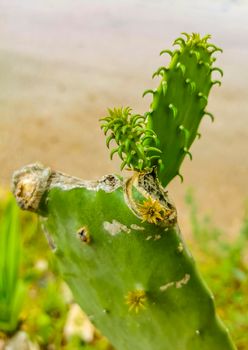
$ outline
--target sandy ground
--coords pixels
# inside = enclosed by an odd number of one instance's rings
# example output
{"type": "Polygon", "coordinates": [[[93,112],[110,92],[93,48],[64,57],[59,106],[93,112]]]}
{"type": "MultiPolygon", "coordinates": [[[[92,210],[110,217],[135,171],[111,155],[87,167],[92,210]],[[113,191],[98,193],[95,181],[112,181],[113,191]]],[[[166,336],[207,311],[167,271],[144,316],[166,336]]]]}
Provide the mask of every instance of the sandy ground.
{"type": "Polygon", "coordinates": [[[170,2],[164,1],[72,1],[66,0],[56,1],[0,0],[0,184],[8,186],[13,171],[21,166],[38,160],[56,169],[87,179],[96,178],[110,172],[118,172],[119,161],[110,162],[104,139],[97,120],[105,114],[107,107],[128,105],[138,112],[146,111],[150,102],[149,97],[142,99],[141,94],[145,89],[156,86],[157,82],[151,80],[151,73],[167,59],[157,56],[161,49],[170,48],[172,40],[182,31],[212,32],[214,42],[225,50],[217,62],[225,71],[222,88],[215,87],[211,96],[208,109],[217,116],[214,125],[206,117],[201,126],[202,138],[192,146],[193,162],[186,160],[182,170],[185,180],[182,186],[177,178],[169,187],[172,198],[177,204],[180,220],[184,224],[188,224],[188,212],[185,208],[184,199],[187,188],[193,187],[201,211],[212,215],[214,222],[230,233],[237,233],[244,213],[244,204],[248,197],[247,175],[248,171],[248,104],[248,49],[247,45],[248,29],[246,22],[248,11],[247,1],[217,1],[213,2],[179,1],[170,2]]]}

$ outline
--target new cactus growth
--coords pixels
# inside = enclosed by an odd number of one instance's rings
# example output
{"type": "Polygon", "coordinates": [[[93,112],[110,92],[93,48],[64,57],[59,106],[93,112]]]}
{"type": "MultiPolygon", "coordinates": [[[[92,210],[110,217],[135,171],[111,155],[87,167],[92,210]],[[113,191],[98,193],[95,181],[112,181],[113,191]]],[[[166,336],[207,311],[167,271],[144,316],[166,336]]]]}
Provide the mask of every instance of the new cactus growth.
{"type": "Polygon", "coordinates": [[[143,115],[131,115],[131,108],[109,110],[109,116],[101,120],[106,122],[102,126],[106,134],[111,129],[111,133],[106,142],[108,147],[111,140],[115,139],[118,146],[111,153],[111,158],[116,151],[122,159],[121,167],[128,166],[135,170],[150,169],[154,166],[158,166],[158,177],[164,187],[177,175],[182,176],[179,171],[181,163],[186,155],[193,159],[189,149],[195,138],[200,136],[197,129],[204,115],[210,116],[213,121],[213,115],[206,111],[208,97],[211,87],[216,84],[221,85],[221,81],[212,79],[212,72],[216,71],[223,75],[222,69],[213,66],[215,59],[212,54],[221,49],[208,42],[210,35],[201,38],[199,34],[192,34],[182,33],[186,38],[179,37],[173,42],[180,47],[174,51],[164,50],[159,54],[167,54],[172,58],[168,67],[162,66],[154,73],[152,77],[161,76],[160,86],[155,90],[146,90],[143,95],[150,93],[154,96],[149,111],[143,115]]]}
{"type": "Polygon", "coordinates": [[[212,55],[218,48],[208,42],[209,36],[202,38],[196,34],[183,34],[187,39],[179,38],[174,42],[180,46],[175,52],[164,50],[172,57],[169,66],[160,68],[155,74],[162,76],[159,88],[153,92],[153,99],[150,111],[142,115],[132,113],[130,108],[120,108],[109,110],[108,116],[102,119],[102,127],[107,136],[107,147],[112,140],[117,146],[111,151],[111,158],[116,152],[122,160],[121,168],[129,168],[135,172],[127,179],[114,175],[108,175],[97,181],[85,181],[57,172],[38,164],[28,165],[13,175],[13,192],[21,208],[33,211],[40,215],[45,233],[57,259],[62,275],[69,285],[78,303],[87,313],[92,321],[118,350],[230,350],[235,348],[226,329],[216,315],[213,298],[200,276],[193,259],[183,240],[178,226],[176,209],[164,187],[178,173],[182,162],[197,134],[200,121],[206,112],[207,98],[212,84],[211,71],[218,69],[211,66],[215,60],[212,55]]]}

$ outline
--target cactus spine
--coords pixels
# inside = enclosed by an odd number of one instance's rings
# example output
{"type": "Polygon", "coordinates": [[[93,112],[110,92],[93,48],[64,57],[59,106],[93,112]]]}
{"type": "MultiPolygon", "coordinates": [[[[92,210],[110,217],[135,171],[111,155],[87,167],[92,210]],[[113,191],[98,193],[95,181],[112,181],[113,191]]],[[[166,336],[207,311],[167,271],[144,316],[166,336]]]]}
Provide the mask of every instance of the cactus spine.
{"type": "Polygon", "coordinates": [[[230,350],[235,348],[226,329],[216,315],[213,298],[200,276],[194,261],[183,240],[178,226],[176,210],[162,184],[167,184],[179,171],[180,164],[197,134],[197,128],[202,117],[211,84],[209,74],[211,69],[211,52],[218,49],[207,43],[208,37],[202,38],[194,34],[185,41],[181,38],[175,41],[181,45],[180,53],[167,51],[173,58],[168,70],[163,68],[157,72],[162,74],[162,80],[158,89],[153,95],[152,110],[143,116],[132,114],[130,108],[109,110],[109,115],[103,119],[102,129],[108,134],[107,147],[113,139],[117,145],[111,153],[111,157],[117,152],[122,160],[121,168],[127,167],[134,170],[134,174],[127,180],[115,175],[108,175],[98,181],[84,181],[57,172],[38,164],[27,166],[16,172],[13,177],[13,192],[21,208],[37,212],[42,218],[42,224],[58,262],[62,275],[72,289],[76,300],[87,313],[92,321],[108,338],[117,350],[230,350]]]}

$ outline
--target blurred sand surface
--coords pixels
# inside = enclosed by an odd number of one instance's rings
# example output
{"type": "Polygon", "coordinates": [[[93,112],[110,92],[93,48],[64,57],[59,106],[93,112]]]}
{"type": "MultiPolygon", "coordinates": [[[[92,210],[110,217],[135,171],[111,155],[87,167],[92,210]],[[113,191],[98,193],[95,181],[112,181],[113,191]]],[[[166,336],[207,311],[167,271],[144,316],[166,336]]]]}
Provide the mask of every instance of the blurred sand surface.
{"type": "Polygon", "coordinates": [[[210,99],[208,108],[216,117],[215,124],[206,118],[201,125],[202,138],[192,146],[193,162],[186,160],[183,167],[184,182],[181,186],[179,179],[175,179],[169,187],[171,196],[177,204],[180,221],[187,224],[189,212],[185,209],[184,196],[187,189],[193,187],[201,211],[210,214],[216,223],[230,233],[237,233],[244,213],[244,204],[248,197],[247,177],[248,173],[248,25],[248,1],[204,1],[190,0],[186,1],[138,0],[131,1],[95,0],[0,0],[0,184],[9,185],[11,173],[21,166],[38,160],[58,170],[88,179],[119,171],[119,161],[110,162],[104,138],[99,127],[98,118],[104,115],[107,107],[128,105],[138,112],[147,110],[151,98],[141,99],[142,92],[148,88],[155,87],[158,82],[151,79],[152,72],[168,58],[157,55],[162,49],[171,47],[172,41],[183,31],[190,32],[211,33],[215,43],[224,49],[224,53],[218,56],[218,65],[225,70],[222,88],[215,87],[210,99]]]}

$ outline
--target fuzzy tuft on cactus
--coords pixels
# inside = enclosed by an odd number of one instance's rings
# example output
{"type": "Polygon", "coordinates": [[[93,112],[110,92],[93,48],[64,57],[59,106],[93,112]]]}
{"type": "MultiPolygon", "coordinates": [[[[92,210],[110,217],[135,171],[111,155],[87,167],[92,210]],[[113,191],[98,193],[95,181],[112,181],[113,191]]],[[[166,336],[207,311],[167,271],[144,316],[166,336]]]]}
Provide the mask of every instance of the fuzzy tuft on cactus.
{"type": "Polygon", "coordinates": [[[221,70],[212,66],[215,60],[212,55],[221,49],[209,43],[210,35],[201,38],[199,34],[183,34],[173,42],[180,47],[174,51],[164,50],[160,54],[168,54],[171,59],[169,67],[160,67],[153,76],[161,76],[160,86],[155,91],[147,90],[145,94],[151,92],[153,97],[150,111],[142,115],[132,113],[130,107],[109,109],[107,116],[101,119],[101,126],[107,138],[107,148],[113,140],[117,145],[111,152],[111,159],[116,152],[122,160],[121,169],[126,168],[134,171],[131,177],[127,179],[114,175],[108,175],[97,181],[85,181],[54,171],[40,164],[29,165],[14,173],[12,182],[14,194],[21,209],[34,211],[40,215],[46,237],[55,254],[61,274],[70,287],[78,304],[82,307],[96,327],[105,335],[117,350],[235,350],[228,331],[216,315],[213,297],[200,276],[193,259],[181,235],[177,222],[177,212],[164,187],[178,174],[181,178],[180,167],[185,155],[191,156],[189,149],[198,133],[199,123],[205,114],[213,118],[212,114],[205,111],[209,92],[212,86],[218,84],[210,77],[214,70],[222,74],[221,70]]]}
{"type": "Polygon", "coordinates": [[[125,298],[126,299],[126,303],[129,307],[129,311],[130,311],[134,310],[137,314],[140,310],[145,308],[146,296],[146,295],[145,291],[141,290],[136,290],[134,291],[130,291],[125,298]]]}

